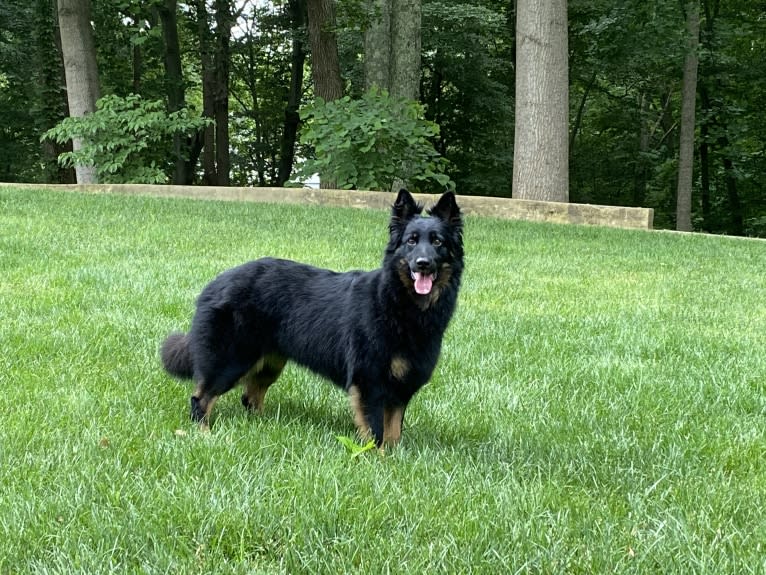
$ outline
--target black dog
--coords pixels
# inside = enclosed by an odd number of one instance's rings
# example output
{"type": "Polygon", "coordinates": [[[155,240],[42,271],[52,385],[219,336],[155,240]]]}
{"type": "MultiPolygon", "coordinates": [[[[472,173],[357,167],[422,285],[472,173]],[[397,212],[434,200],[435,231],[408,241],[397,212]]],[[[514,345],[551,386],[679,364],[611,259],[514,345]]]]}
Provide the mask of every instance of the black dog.
{"type": "Polygon", "coordinates": [[[370,272],[354,271],[339,273],[285,260],[263,258],[228,270],[209,283],[200,295],[189,334],[171,333],[162,346],[161,355],[165,370],[176,376],[195,379],[197,386],[191,398],[191,418],[206,427],[215,400],[240,382],[244,384],[243,405],[260,412],[267,389],[277,378],[289,359],[328,378],[349,393],[356,426],[363,438],[371,433],[378,446],[399,441],[404,411],[411,398],[430,378],[438,360],[442,338],[455,308],[463,266],[462,220],[453,192],[445,193],[423,218],[421,207],[405,189],[400,191],[393,207],[389,226],[390,236],[381,268],[370,272]]]}

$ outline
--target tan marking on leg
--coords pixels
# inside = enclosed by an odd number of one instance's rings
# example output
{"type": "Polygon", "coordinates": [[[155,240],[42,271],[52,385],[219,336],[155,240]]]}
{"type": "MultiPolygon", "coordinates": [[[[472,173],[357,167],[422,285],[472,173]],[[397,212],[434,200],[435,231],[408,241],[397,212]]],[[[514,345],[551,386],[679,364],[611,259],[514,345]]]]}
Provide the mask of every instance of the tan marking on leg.
{"type": "Polygon", "coordinates": [[[200,431],[207,432],[210,428],[210,418],[213,407],[218,398],[217,396],[210,396],[204,391],[204,387],[202,383],[198,383],[192,396],[197,399],[204,414],[202,418],[198,423],[200,431]]]}
{"type": "Polygon", "coordinates": [[[247,401],[248,408],[258,413],[262,413],[264,399],[268,388],[274,383],[281,373],[286,363],[286,359],[280,356],[275,355],[271,355],[260,358],[247,374],[241,378],[244,388],[244,395],[247,401]]]}
{"type": "Polygon", "coordinates": [[[348,391],[350,404],[354,415],[354,422],[357,428],[357,432],[362,440],[368,440],[371,436],[371,430],[364,413],[364,407],[362,402],[360,393],[357,386],[351,386],[348,391]]]}
{"type": "Polygon", "coordinates": [[[400,356],[396,355],[392,357],[390,368],[390,372],[393,377],[398,380],[403,380],[406,376],[410,369],[410,365],[408,361],[404,358],[400,356]]]}
{"type": "Polygon", "coordinates": [[[207,401],[205,401],[204,406],[205,415],[199,426],[200,431],[205,432],[209,432],[210,428],[210,423],[211,415],[213,407],[217,400],[219,396],[213,396],[211,397],[207,396],[207,401]]]}
{"type": "Polygon", "coordinates": [[[391,408],[384,408],[384,423],[383,444],[393,446],[398,443],[401,437],[401,429],[403,418],[404,409],[401,407],[395,407],[391,408]]]}

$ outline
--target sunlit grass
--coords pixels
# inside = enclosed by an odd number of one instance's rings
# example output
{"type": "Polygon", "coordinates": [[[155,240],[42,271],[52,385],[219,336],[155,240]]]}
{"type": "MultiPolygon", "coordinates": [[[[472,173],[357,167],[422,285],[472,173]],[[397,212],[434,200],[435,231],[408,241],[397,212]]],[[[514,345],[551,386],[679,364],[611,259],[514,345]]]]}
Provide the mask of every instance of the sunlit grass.
{"type": "Polygon", "coordinates": [[[0,188],[0,378],[2,387],[0,452],[0,574],[65,572],[208,573],[542,573],[764,573],[766,563],[766,243],[736,239],[511,222],[480,218],[467,219],[465,283],[435,376],[411,404],[401,447],[356,455],[336,437],[354,435],[353,422],[343,393],[304,370],[290,366],[269,393],[262,417],[247,416],[233,392],[218,402],[213,432],[203,436],[188,422],[188,386],[165,376],[156,349],[169,330],[187,329],[198,292],[217,272],[252,258],[274,254],[340,270],[378,266],[386,238],[387,215],[376,211],[85,195],[0,188]]]}

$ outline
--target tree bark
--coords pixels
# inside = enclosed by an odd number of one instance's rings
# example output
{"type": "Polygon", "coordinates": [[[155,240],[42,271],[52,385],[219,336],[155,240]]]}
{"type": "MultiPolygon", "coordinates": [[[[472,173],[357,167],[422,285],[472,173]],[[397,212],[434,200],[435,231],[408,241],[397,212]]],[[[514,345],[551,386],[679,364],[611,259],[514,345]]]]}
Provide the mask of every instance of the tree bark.
{"type": "MultiPolygon", "coordinates": [[[[197,30],[200,49],[200,56],[202,76],[203,106],[203,117],[215,119],[215,106],[214,99],[215,81],[213,37],[210,30],[211,24],[207,9],[205,0],[196,0],[195,5],[197,16],[197,30]]],[[[203,172],[202,185],[217,185],[216,161],[215,126],[209,125],[204,128],[201,139],[202,149],[202,164],[203,172]]]]}
{"type": "MultiPolygon", "coordinates": [[[[165,0],[158,10],[162,26],[164,45],[165,86],[169,112],[178,111],[186,106],[180,46],[177,23],[177,0],[165,0]]],[[[193,166],[190,166],[188,160],[189,144],[185,136],[177,133],[173,137],[173,150],[175,165],[174,173],[171,182],[175,184],[191,184],[193,177],[193,166]]]]}
{"type": "MultiPolygon", "coordinates": [[[[91,7],[90,0],[58,0],[59,29],[67,89],[67,96],[70,115],[74,117],[81,117],[96,110],[96,102],[100,96],[95,47],[91,25],[91,7]]],[[[77,183],[97,183],[97,172],[94,166],[79,166],[75,167],[77,183]]],[[[78,139],[73,139],[73,150],[79,150],[82,142],[78,139]]]]}
{"type": "Polygon", "coordinates": [[[709,95],[706,87],[704,81],[699,83],[700,98],[704,119],[700,126],[699,160],[700,164],[700,199],[702,215],[702,230],[708,232],[712,232],[711,188],[710,171],[710,155],[711,149],[709,139],[709,123],[708,119],[711,113],[711,104],[709,95]]]}
{"type": "Polygon", "coordinates": [[[371,0],[369,4],[371,15],[371,20],[364,34],[364,50],[365,88],[369,89],[375,86],[386,90],[390,90],[391,30],[391,0],[371,0]]]}
{"type": "Polygon", "coordinates": [[[516,100],[513,184],[513,197],[518,198],[567,202],[569,198],[568,143],[568,68],[567,7],[566,0],[518,0],[517,7],[516,42],[516,100]]]}
{"type": "MultiPolygon", "coordinates": [[[[341,76],[335,29],[335,17],[334,0],[307,0],[308,22],[308,32],[312,62],[312,74],[315,96],[320,97],[327,101],[337,100],[343,96],[343,84],[341,76]]],[[[320,188],[325,189],[332,189],[337,187],[337,182],[320,175],[320,188]]]]}
{"type": "Polygon", "coordinates": [[[276,184],[279,188],[288,181],[292,172],[298,127],[300,122],[299,109],[303,87],[303,72],[306,54],[301,36],[301,29],[304,25],[306,5],[305,0],[289,0],[288,7],[291,18],[292,40],[291,79],[281,141],[279,164],[276,184]]]}
{"type": "Polygon", "coordinates": [[[312,75],[315,95],[322,98],[326,101],[332,101],[343,96],[343,84],[341,76],[335,29],[336,24],[335,15],[334,0],[307,0],[308,16],[308,33],[311,51],[312,63],[312,75]]]}
{"type": "Polygon", "coordinates": [[[216,10],[215,16],[216,24],[216,48],[214,56],[215,78],[214,104],[215,108],[215,118],[217,186],[230,186],[230,160],[228,116],[229,107],[230,38],[233,21],[229,0],[216,0],[215,4],[216,10]]]}
{"type": "Polygon", "coordinates": [[[700,13],[699,0],[694,0],[686,4],[687,46],[684,65],[679,146],[679,158],[676,215],[676,229],[680,231],[693,231],[691,218],[695,130],[695,118],[697,83],[697,76],[699,60],[698,48],[699,44],[700,13]]]}
{"type": "Polygon", "coordinates": [[[365,85],[367,89],[376,86],[387,91],[392,95],[418,100],[420,91],[420,80],[422,11],[421,0],[371,0],[370,5],[372,19],[365,33],[365,85]]]}
{"type": "Polygon", "coordinates": [[[391,19],[391,54],[390,91],[391,95],[418,100],[420,91],[421,61],[421,28],[422,12],[420,0],[392,0],[391,19]]]}

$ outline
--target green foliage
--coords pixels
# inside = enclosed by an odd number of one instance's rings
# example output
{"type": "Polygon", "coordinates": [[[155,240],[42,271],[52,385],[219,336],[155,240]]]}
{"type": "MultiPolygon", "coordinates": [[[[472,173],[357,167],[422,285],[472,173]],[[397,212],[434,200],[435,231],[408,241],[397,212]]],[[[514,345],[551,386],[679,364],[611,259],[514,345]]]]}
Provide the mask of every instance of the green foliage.
{"type": "Polygon", "coordinates": [[[210,120],[194,116],[187,108],[169,114],[161,101],[150,101],[142,99],[139,95],[131,94],[124,98],[113,95],[103,97],[97,103],[97,111],[83,117],[68,117],[46,132],[43,137],[63,143],[71,139],[79,139],[82,143],[81,149],[59,155],[59,163],[67,168],[76,165],[92,165],[96,167],[100,183],[165,183],[168,179],[167,172],[171,166],[172,140],[173,134],[190,134],[204,127],[210,120]]]}
{"type": "Polygon", "coordinates": [[[351,459],[354,459],[365,453],[375,449],[375,441],[371,439],[363,444],[358,443],[355,439],[347,436],[338,435],[336,438],[341,445],[345,448],[351,459]]]}
{"type": "Polygon", "coordinates": [[[398,179],[406,182],[415,189],[454,189],[454,183],[445,173],[447,163],[434,148],[430,140],[439,134],[439,125],[424,119],[422,106],[415,101],[390,96],[386,91],[373,88],[356,101],[347,96],[336,101],[326,102],[320,98],[302,110],[303,127],[301,133],[301,143],[312,147],[316,157],[307,160],[300,169],[300,177],[306,177],[318,172],[323,179],[335,181],[338,188],[355,189],[389,190],[398,179]]]}
{"type": "Polygon", "coordinates": [[[510,196],[512,169],[513,127],[513,29],[507,25],[506,3],[468,3],[437,0],[428,0],[423,3],[423,66],[422,99],[427,111],[427,118],[439,124],[441,131],[437,148],[451,163],[449,173],[461,193],[492,196],[510,196]]]}

